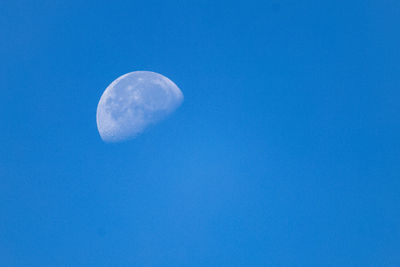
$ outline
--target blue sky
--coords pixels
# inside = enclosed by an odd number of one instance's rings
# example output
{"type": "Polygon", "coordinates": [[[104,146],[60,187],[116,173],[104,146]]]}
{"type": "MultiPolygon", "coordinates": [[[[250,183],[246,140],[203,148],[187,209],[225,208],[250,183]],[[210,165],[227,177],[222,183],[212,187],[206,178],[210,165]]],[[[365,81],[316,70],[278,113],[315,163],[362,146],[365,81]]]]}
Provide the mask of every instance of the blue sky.
{"type": "Polygon", "coordinates": [[[3,1],[0,5],[0,145],[0,266],[328,266],[400,266],[400,64],[399,46],[400,5],[398,1],[287,1],[71,1],[3,1]],[[167,76],[179,86],[185,96],[185,102],[171,117],[146,131],[133,141],[116,144],[105,144],[96,129],[96,108],[103,90],[118,76],[134,70],[151,70],[167,76]]]}

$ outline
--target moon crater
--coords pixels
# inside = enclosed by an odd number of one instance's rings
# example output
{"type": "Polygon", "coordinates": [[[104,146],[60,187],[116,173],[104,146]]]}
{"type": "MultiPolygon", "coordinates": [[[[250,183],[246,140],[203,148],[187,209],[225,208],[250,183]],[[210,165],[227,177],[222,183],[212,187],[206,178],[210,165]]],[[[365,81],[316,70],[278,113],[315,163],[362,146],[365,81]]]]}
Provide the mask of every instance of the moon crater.
{"type": "Polygon", "coordinates": [[[100,136],[106,142],[115,142],[122,141],[136,137],[140,133],[149,125],[154,124],[163,119],[179,107],[183,100],[183,95],[179,88],[170,80],[166,77],[158,73],[147,71],[134,71],[126,74],[118,78],[108,86],[101,97],[97,107],[97,125],[100,136]]]}

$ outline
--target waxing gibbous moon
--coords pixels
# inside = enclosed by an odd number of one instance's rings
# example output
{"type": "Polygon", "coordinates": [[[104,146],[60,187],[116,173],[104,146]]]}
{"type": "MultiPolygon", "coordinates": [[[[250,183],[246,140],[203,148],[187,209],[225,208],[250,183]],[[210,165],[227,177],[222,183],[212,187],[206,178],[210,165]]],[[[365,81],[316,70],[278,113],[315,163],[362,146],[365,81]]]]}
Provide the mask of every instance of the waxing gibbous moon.
{"type": "Polygon", "coordinates": [[[135,71],[126,74],[118,78],[109,85],[104,92],[101,97],[97,107],[97,125],[99,133],[103,141],[108,142],[117,142],[127,140],[135,137],[147,127],[161,120],[170,114],[179,107],[183,100],[183,95],[180,89],[168,78],[158,73],[147,71],[135,71]]]}

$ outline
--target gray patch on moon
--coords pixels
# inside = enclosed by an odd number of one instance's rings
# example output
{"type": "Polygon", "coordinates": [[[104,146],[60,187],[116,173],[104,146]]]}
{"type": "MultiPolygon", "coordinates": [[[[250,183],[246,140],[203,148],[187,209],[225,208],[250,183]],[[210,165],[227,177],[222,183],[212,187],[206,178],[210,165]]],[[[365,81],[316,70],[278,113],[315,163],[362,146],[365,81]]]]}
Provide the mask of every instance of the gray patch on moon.
{"type": "Polygon", "coordinates": [[[97,111],[97,125],[101,138],[107,142],[116,142],[126,140],[134,137],[141,132],[148,126],[161,120],[174,111],[183,102],[183,95],[179,88],[170,80],[161,74],[147,71],[136,71],[124,75],[118,78],[109,85],[104,92],[98,104],[97,111]]]}

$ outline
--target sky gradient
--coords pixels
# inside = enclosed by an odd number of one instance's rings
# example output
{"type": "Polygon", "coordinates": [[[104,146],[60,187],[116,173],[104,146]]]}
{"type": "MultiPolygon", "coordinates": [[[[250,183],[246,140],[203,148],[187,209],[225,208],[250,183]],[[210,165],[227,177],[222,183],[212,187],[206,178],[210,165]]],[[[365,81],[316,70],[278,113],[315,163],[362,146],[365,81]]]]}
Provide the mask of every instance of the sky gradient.
{"type": "Polygon", "coordinates": [[[392,0],[350,1],[121,1],[16,1],[0,2],[0,145],[0,266],[10,267],[77,266],[355,266],[400,266],[400,34],[400,2],[392,0]],[[96,108],[103,91],[116,77],[135,70],[155,71],[169,77],[182,91],[186,99],[181,107],[166,120],[148,129],[133,141],[107,145],[102,141],[96,128],[96,108]]]}

